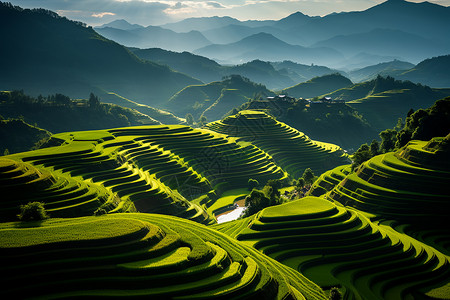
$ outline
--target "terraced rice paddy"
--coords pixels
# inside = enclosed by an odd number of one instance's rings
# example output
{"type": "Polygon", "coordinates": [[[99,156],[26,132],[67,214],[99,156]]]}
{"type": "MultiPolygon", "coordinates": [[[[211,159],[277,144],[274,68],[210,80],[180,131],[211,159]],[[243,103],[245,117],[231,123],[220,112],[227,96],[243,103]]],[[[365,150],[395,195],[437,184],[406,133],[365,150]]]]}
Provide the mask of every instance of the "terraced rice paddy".
{"type": "Polygon", "coordinates": [[[106,216],[65,219],[50,219],[40,223],[0,223],[0,268],[3,274],[9,274],[2,281],[1,295],[3,299],[31,297],[41,299],[50,299],[76,297],[150,297],[156,299],[258,299],[326,299],[320,288],[299,273],[273,260],[254,249],[200,224],[169,216],[149,214],[115,214],[106,216]]]}
{"type": "Polygon", "coordinates": [[[0,159],[0,271],[5,274],[0,291],[1,299],[24,298],[135,297],[161,299],[326,299],[324,291],[336,285],[344,294],[344,299],[449,299],[450,271],[450,236],[448,229],[450,166],[450,137],[433,139],[429,142],[414,141],[398,151],[374,157],[352,172],[349,165],[336,166],[347,161],[347,157],[338,146],[312,141],[301,133],[260,112],[244,112],[221,121],[208,124],[208,129],[195,129],[179,125],[159,125],[56,134],[51,141],[59,146],[6,156],[0,159]],[[290,174],[297,178],[308,166],[319,172],[329,167],[335,168],[323,173],[310,190],[310,196],[281,205],[267,208],[248,218],[215,225],[215,216],[246,195],[249,177],[264,183],[270,179],[286,180],[290,174]],[[44,202],[51,219],[32,222],[14,222],[20,206],[33,201],[44,202]],[[108,214],[94,217],[99,211],[108,214]]]}
{"type": "Polygon", "coordinates": [[[27,203],[36,201],[41,202],[45,201],[47,210],[52,216],[65,217],[71,217],[79,215],[92,215],[97,208],[106,203],[118,201],[117,197],[105,188],[84,181],[76,180],[69,176],[57,175],[43,168],[39,168],[35,167],[31,164],[4,158],[0,158],[0,193],[1,197],[0,216],[0,220],[5,221],[17,220],[18,207],[27,203]]]}
{"type": "Polygon", "coordinates": [[[239,138],[239,140],[250,142],[271,155],[275,161],[280,166],[295,178],[300,177],[306,168],[311,168],[317,175],[329,169],[349,162],[347,156],[340,147],[332,144],[312,141],[306,135],[266,114],[264,112],[247,110],[221,120],[207,124],[207,128],[216,132],[239,138]]]}
{"type": "Polygon", "coordinates": [[[295,269],[322,287],[341,286],[346,293],[346,299],[417,299],[436,285],[445,285],[450,279],[449,257],[436,249],[391,227],[391,222],[370,221],[370,215],[359,211],[338,206],[324,199],[315,197],[307,197],[283,205],[267,208],[252,217],[221,225],[214,225],[214,228],[226,233],[270,256],[280,262],[295,269]]]}
{"type": "Polygon", "coordinates": [[[310,194],[317,195],[330,191],[325,196],[328,200],[337,201],[345,205],[375,214],[381,218],[392,219],[406,223],[431,224],[448,224],[448,212],[450,208],[450,194],[448,185],[450,181],[450,149],[441,138],[429,142],[421,141],[412,141],[405,147],[396,152],[391,152],[377,156],[364,163],[356,172],[348,174],[348,167],[339,167],[322,175],[320,179],[313,188],[310,194]]]}
{"type": "MultiPolygon", "coordinates": [[[[199,205],[187,201],[211,192],[219,195],[226,190],[246,187],[249,177],[265,182],[270,179],[284,179],[288,175],[274,163],[269,155],[253,145],[237,143],[234,139],[206,130],[195,130],[187,126],[171,126],[146,126],[84,132],[72,132],[54,135],[53,140],[61,142],[61,146],[53,147],[9,156],[9,160],[20,166],[28,166],[42,173],[67,180],[85,190],[90,195],[79,199],[78,194],[69,195],[62,189],[65,185],[45,186],[34,196],[45,201],[53,217],[90,215],[100,206],[110,212],[151,212],[175,215],[207,224],[214,222],[214,218],[204,210],[214,203],[214,198],[199,205]],[[44,199],[51,189],[65,197],[65,202],[49,203],[44,199]],[[90,210],[80,210],[80,204],[88,205],[87,200],[97,204],[89,206],[90,210]]],[[[20,181],[20,175],[13,172],[5,172],[10,181],[3,180],[5,189],[12,197],[5,200],[9,203],[4,220],[14,219],[20,205],[28,198],[18,194],[9,188],[10,182],[17,181],[31,187],[32,183],[20,181]]]]}

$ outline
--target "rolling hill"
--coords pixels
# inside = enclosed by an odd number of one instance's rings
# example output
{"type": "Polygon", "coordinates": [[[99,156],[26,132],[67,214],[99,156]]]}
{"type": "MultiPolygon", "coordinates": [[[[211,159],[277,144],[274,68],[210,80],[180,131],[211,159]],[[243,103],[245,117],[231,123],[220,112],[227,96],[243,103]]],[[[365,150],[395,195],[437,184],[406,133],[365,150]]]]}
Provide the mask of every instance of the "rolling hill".
{"type": "Polygon", "coordinates": [[[379,131],[375,130],[359,112],[347,104],[333,101],[331,103],[301,100],[285,101],[279,98],[272,99],[252,100],[235,109],[231,113],[236,113],[243,110],[255,110],[262,111],[268,114],[302,132],[319,140],[339,145],[351,153],[357,149],[364,143],[370,143],[371,140],[378,137],[379,131]]]}
{"type": "Polygon", "coordinates": [[[250,142],[271,155],[276,163],[286,170],[289,174],[295,178],[300,177],[306,168],[311,168],[314,172],[319,174],[328,169],[334,164],[342,164],[348,162],[348,157],[340,147],[332,144],[314,141],[303,133],[291,127],[260,111],[255,111],[245,110],[219,121],[208,123],[206,127],[211,130],[234,137],[238,138],[243,141],[250,142]]]}
{"type": "MultiPolygon", "coordinates": [[[[103,129],[121,126],[150,125],[160,124],[160,122],[136,110],[112,104],[102,103],[96,96],[92,94],[93,98],[97,100],[92,103],[87,99],[71,99],[67,96],[61,94],[51,95],[47,97],[40,96],[36,98],[27,95],[20,91],[0,92],[0,107],[2,114],[5,118],[23,118],[24,121],[38,126],[51,132],[56,133],[67,131],[86,130],[103,129]]],[[[170,118],[163,119],[163,113],[158,113],[153,115],[166,121],[170,118]]]]}
{"type": "Polygon", "coordinates": [[[3,154],[7,151],[7,153],[14,153],[27,151],[32,149],[36,144],[42,140],[48,139],[51,135],[51,133],[44,129],[32,125],[27,123],[21,119],[3,119],[0,115],[0,153],[3,154]]]}
{"type": "Polygon", "coordinates": [[[339,73],[347,77],[348,77],[345,72],[333,69],[323,66],[311,64],[310,65],[300,64],[290,61],[285,61],[281,62],[271,62],[275,69],[282,73],[284,73],[293,79],[297,83],[304,82],[311,79],[315,77],[326,75],[328,74],[339,73]]]}
{"type": "Polygon", "coordinates": [[[367,121],[378,131],[394,127],[399,117],[403,118],[405,113],[412,109],[426,108],[430,106],[437,100],[445,97],[449,95],[449,91],[445,89],[435,89],[408,81],[395,80],[395,78],[379,76],[373,80],[355,84],[349,87],[341,89],[325,95],[337,100],[342,100],[362,114],[367,121]]]}
{"type": "Polygon", "coordinates": [[[272,90],[281,89],[292,85],[296,82],[291,78],[290,74],[285,74],[285,72],[276,70],[271,63],[259,60],[255,60],[247,63],[231,66],[221,65],[214,61],[205,57],[186,52],[178,53],[157,48],[147,49],[143,49],[131,48],[130,50],[140,58],[156,62],[168,66],[174,70],[184,73],[195,78],[199,79],[205,83],[209,83],[222,80],[223,76],[238,75],[248,78],[254,82],[260,83],[265,85],[272,90]]]}
{"type": "Polygon", "coordinates": [[[218,81],[203,85],[197,85],[189,86],[180,91],[171,98],[166,104],[167,109],[178,115],[183,116],[190,112],[197,120],[201,115],[205,115],[210,121],[220,119],[235,107],[239,106],[258,94],[267,95],[273,95],[273,92],[269,91],[265,86],[254,83],[247,79],[237,75],[232,75],[222,81],[218,81]]]}
{"type": "Polygon", "coordinates": [[[91,28],[59,16],[55,13],[47,10],[37,9],[31,10],[0,3],[0,33],[4,39],[8,41],[8,47],[2,47],[0,61],[3,71],[0,75],[0,90],[6,90],[23,89],[27,93],[35,96],[62,93],[74,98],[84,97],[92,92],[100,96],[106,92],[114,92],[128,98],[135,99],[145,104],[153,104],[164,101],[179,90],[188,85],[200,82],[180,73],[174,72],[168,68],[151,62],[143,62],[121,45],[106,39],[98,34],[91,28]]]}
{"type": "Polygon", "coordinates": [[[1,270],[15,274],[6,278],[5,287],[0,292],[3,297],[13,297],[19,294],[23,297],[64,298],[77,297],[140,297],[166,299],[207,299],[213,297],[219,299],[265,298],[276,299],[326,299],[325,293],[316,285],[299,273],[279,263],[255,250],[223,234],[198,224],[174,217],[152,214],[118,214],[109,216],[46,220],[36,228],[17,223],[4,223],[0,225],[1,270]]]}
{"type": "Polygon", "coordinates": [[[393,60],[393,61],[381,63],[363,68],[353,70],[348,73],[350,79],[356,82],[362,82],[371,80],[375,79],[379,75],[384,76],[391,75],[397,72],[400,72],[408,70],[414,67],[414,65],[410,63],[397,60],[393,60]]]}
{"type": "Polygon", "coordinates": [[[281,205],[267,208],[249,218],[212,226],[218,230],[225,233],[283,263],[299,271],[322,287],[341,286],[345,293],[344,297],[351,299],[448,299],[449,265],[450,255],[447,211],[449,207],[447,185],[449,178],[450,136],[443,138],[435,138],[430,141],[413,141],[396,152],[390,152],[377,156],[366,162],[356,172],[350,172],[350,166],[341,166],[323,174],[310,190],[311,195],[324,195],[320,198],[309,196],[281,205]]]}
{"type": "Polygon", "coordinates": [[[313,78],[305,82],[300,83],[294,86],[288,88],[281,91],[281,93],[286,94],[292,97],[299,98],[310,98],[317,97],[321,95],[329,93],[352,85],[351,80],[338,73],[336,73],[313,78]]]}
{"type": "Polygon", "coordinates": [[[409,70],[392,72],[392,75],[399,79],[405,80],[409,80],[416,83],[420,83],[426,85],[437,88],[448,88],[450,85],[450,77],[446,71],[450,65],[450,55],[446,55],[442,56],[436,57],[424,60],[414,67],[410,68],[409,70]]]}

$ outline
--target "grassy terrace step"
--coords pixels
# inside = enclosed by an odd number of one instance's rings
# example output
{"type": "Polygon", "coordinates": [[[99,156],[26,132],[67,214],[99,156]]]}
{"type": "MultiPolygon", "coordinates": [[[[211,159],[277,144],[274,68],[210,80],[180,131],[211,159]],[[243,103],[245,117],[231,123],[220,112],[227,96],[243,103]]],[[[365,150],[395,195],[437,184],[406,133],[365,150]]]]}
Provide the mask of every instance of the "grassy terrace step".
{"type": "Polygon", "coordinates": [[[321,173],[332,167],[349,162],[342,149],[335,145],[331,144],[311,141],[306,135],[283,123],[277,121],[265,113],[257,111],[242,111],[235,115],[228,117],[221,121],[218,121],[207,124],[207,128],[213,131],[235,137],[245,141],[249,141],[264,151],[271,155],[278,164],[294,177],[300,177],[304,169],[310,167],[315,173],[321,173]]]}
{"type": "Polygon", "coordinates": [[[275,261],[256,250],[221,233],[199,224],[172,216],[142,214],[122,214],[66,219],[51,219],[38,223],[0,223],[0,270],[11,275],[4,279],[4,286],[0,292],[2,299],[16,296],[48,299],[72,297],[123,297],[138,296],[142,297],[202,299],[206,298],[235,299],[260,297],[274,299],[326,299],[325,295],[317,286],[297,272],[275,261]]]}
{"type": "Polygon", "coordinates": [[[450,148],[441,143],[444,139],[436,139],[429,142],[419,141],[413,141],[395,153],[387,153],[374,157],[360,166],[356,172],[347,175],[339,183],[329,180],[329,174],[335,173],[335,169],[322,176],[315,184],[311,193],[315,195],[324,192],[315,192],[321,187],[330,192],[326,195],[327,199],[338,201],[347,206],[352,206],[388,219],[398,220],[406,223],[435,224],[439,227],[443,224],[448,224],[447,212],[450,208],[448,185],[450,181],[450,166],[445,168],[447,162],[450,158],[450,148]],[[430,144],[435,145],[434,151],[429,151],[430,144]],[[410,161],[414,152],[414,162],[410,161]],[[331,184],[335,186],[330,189],[331,184]]]}
{"type": "Polygon", "coordinates": [[[359,211],[338,206],[322,198],[306,197],[301,199],[281,205],[267,208],[249,218],[212,226],[218,230],[224,232],[257,249],[288,266],[298,270],[310,279],[324,287],[340,285],[347,291],[346,297],[353,299],[405,299],[409,296],[424,293],[421,291],[446,283],[450,275],[449,256],[439,250],[407,235],[402,231],[394,230],[389,224],[374,222],[367,218],[365,213],[359,211]]]}
{"type": "Polygon", "coordinates": [[[85,215],[92,215],[99,206],[113,199],[114,195],[105,189],[87,182],[80,181],[65,175],[52,173],[48,170],[37,167],[30,164],[5,158],[0,158],[0,190],[2,206],[0,208],[0,220],[5,221],[11,221],[17,219],[16,215],[20,213],[20,206],[34,201],[45,202],[45,207],[52,217],[67,217],[85,215]]]}
{"type": "MultiPolygon", "coordinates": [[[[207,130],[193,129],[187,126],[175,125],[166,126],[158,125],[80,132],[73,132],[57,134],[53,137],[65,142],[60,146],[12,155],[11,159],[19,163],[26,162],[43,170],[46,175],[55,173],[78,182],[89,181],[89,186],[111,196],[105,200],[98,202],[98,206],[102,205],[111,212],[129,211],[154,212],[191,217],[206,223],[212,222],[214,218],[203,218],[207,215],[199,206],[194,214],[184,213],[190,206],[187,199],[194,199],[215,189],[219,194],[226,190],[246,187],[249,177],[265,183],[269,179],[285,179],[287,175],[279,166],[274,163],[272,157],[254,145],[237,141],[233,138],[207,130]]],[[[43,176],[31,171],[27,171],[18,176],[0,178],[11,192],[16,184],[20,190],[22,185],[37,179],[44,183],[43,176]]],[[[77,194],[82,190],[73,189],[59,193],[68,197],[66,203],[69,208],[81,201],[79,206],[94,206],[94,199],[77,194]]],[[[18,172],[17,167],[6,164],[4,174],[18,172]]],[[[58,207],[51,207],[62,212],[58,207]]],[[[50,195],[44,192],[43,196],[50,195]]]]}
{"type": "MultiPolygon", "coordinates": [[[[141,143],[147,143],[151,145],[156,145],[161,149],[170,153],[191,168],[198,174],[210,182],[212,186],[216,186],[217,184],[227,182],[229,186],[225,187],[221,184],[220,189],[229,188],[244,187],[249,177],[259,177],[262,181],[273,178],[283,178],[285,175],[281,169],[270,161],[270,157],[259,149],[251,145],[242,146],[233,140],[222,135],[205,130],[195,130],[189,127],[183,126],[169,126],[153,131],[147,131],[145,127],[140,130],[135,128],[116,130],[110,131],[116,134],[120,134],[121,137],[125,137],[129,130],[130,135],[134,134],[133,138],[141,143]]],[[[137,164],[142,158],[136,157],[137,164]]],[[[203,178],[200,182],[206,182],[203,178]]],[[[185,181],[182,177],[180,181],[185,181]]]]}
{"type": "MultiPolygon", "coordinates": [[[[94,131],[90,132],[79,132],[58,134],[56,138],[67,140],[63,146],[22,153],[17,155],[12,159],[26,161],[51,172],[57,171],[69,178],[76,176],[76,180],[91,180],[92,191],[103,190],[111,196],[106,206],[112,212],[118,212],[127,210],[154,211],[176,215],[182,215],[185,208],[190,205],[182,196],[173,194],[172,190],[165,185],[161,178],[171,187],[182,193],[184,190],[180,183],[189,187],[196,186],[196,193],[206,193],[211,189],[207,180],[183,163],[182,159],[156,145],[152,145],[134,140],[135,137],[120,136],[116,138],[110,133],[106,131],[94,131]],[[167,204],[171,204],[171,209],[159,210],[167,204]],[[144,202],[154,201],[150,205],[144,202]],[[155,159],[160,161],[155,165],[155,159]],[[115,195],[115,200],[110,199],[115,195]]],[[[95,201],[79,195],[72,191],[73,197],[65,193],[67,208],[72,207],[78,200],[80,206],[91,206],[90,214],[106,201],[95,201]]],[[[214,218],[200,218],[195,218],[209,224],[214,218]]],[[[64,211],[59,208],[55,207],[57,212],[64,211]]],[[[50,203],[50,209],[55,208],[50,203]]],[[[155,127],[162,129],[161,125],[155,127]]],[[[13,186],[9,185],[10,191],[13,186]]],[[[149,130],[154,134],[154,130],[149,130]]],[[[165,128],[164,132],[169,129],[165,128]]],[[[47,203],[46,199],[42,200],[47,203]]]]}
{"type": "Polygon", "coordinates": [[[318,180],[316,180],[309,190],[308,195],[315,196],[320,196],[325,194],[331,190],[344,179],[346,175],[348,175],[351,171],[351,165],[343,165],[335,168],[324,173],[320,176],[318,180]]]}

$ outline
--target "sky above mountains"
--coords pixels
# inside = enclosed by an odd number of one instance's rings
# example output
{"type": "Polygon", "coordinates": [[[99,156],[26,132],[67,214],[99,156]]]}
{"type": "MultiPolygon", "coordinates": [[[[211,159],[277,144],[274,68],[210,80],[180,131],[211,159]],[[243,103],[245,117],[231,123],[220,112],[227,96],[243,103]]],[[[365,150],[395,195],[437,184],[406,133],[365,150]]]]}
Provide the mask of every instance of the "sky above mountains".
{"type": "MultiPolygon", "coordinates": [[[[298,11],[311,16],[321,16],[336,12],[358,11],[367,9],[385,1],[383,0],[255,0],[217,0],[205,1],[191,0],[187,1],[157,0],[37,0],[9,0],[12,4],[27,8],[43,8],[52,10],[63,16],[95,26],[107,23],[117,19],[124,19],[131,23],[143,25],[160,25],[192,17],[228,16],[242,20],[278,20],[298,11]]],[[[446,6],[450,6],[450,0],[430,0],[430,2],[446,6]]],[[[409,2],[422,2],[424,1],[412,0],[409,2]]]]}

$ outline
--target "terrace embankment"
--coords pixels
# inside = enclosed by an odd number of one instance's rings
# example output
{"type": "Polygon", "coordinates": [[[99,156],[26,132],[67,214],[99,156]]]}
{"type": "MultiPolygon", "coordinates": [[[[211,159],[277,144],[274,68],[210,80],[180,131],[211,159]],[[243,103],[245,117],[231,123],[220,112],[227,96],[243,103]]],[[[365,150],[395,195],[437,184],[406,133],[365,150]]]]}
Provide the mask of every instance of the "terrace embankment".
{"type": "Polygon", "coordinates": [[[450,274],[449,256],[434,248],[398,230],[393,229],[394,225],[390,222],[371,221],[369,214],[353,209],[343,207],[321,198],[313,197],[306,197],[289,203],[264,209],[259,213],[242,220],[216,225],[213,228],[228,234],[253,247],[282,263],[295,269],[316,283],[325,288],[336,286],[342,287],[348,299],[415,299],[422,296],[435,286],[446,285],[450,274]]]}
{"type": "Polygon", "coordinates": [[[51,219],[38,223],[0,223],[0,270],[6,275],[0,294],[2,298],[29,297],[50,299],[63,298],[96,297],[149,297],[163,299],[325,299],[325,295],[319,287],[300,274],[253,249],[223,234],[200,224],[171,216],[135,213],[66,219],[51,219]]]}

